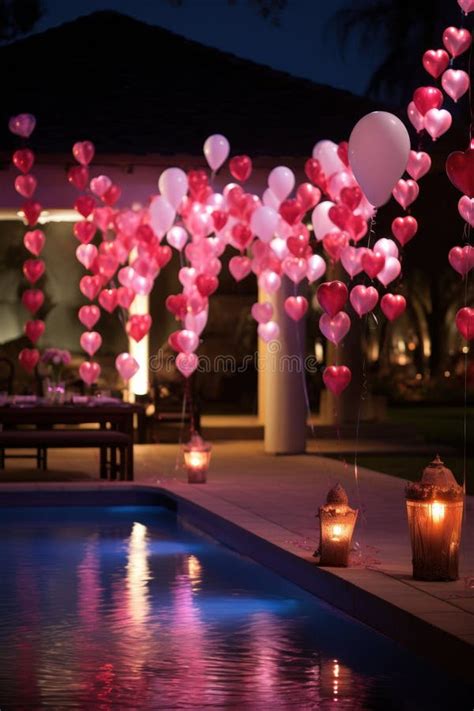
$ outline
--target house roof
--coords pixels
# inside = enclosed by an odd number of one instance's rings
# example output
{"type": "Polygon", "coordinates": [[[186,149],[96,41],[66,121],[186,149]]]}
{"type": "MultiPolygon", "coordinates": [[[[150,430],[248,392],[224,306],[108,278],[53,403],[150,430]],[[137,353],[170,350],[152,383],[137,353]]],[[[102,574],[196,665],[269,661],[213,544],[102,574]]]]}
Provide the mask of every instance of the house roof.
{"type": "Polygon", "coordinates": [[[9,137],[6,127],[9,116],[23,112],[35,113],[39,122],[31,143],[37,150],[46,153],[69,153],[73,141],[91,139],[102,153],[138,155],[153,154],[201,154],[204,139],[211,133],[223,133],[229,138],[234,153],[244,152],[253,155],[309,155],[316,140],[327,137],[337,141],[346,138],[355,122],[375,106],[365,98],[269,68],[184,38],[171,32],[112,11],[100,11],[0,48],[0,64],[2,68],[2,87],[0,148],[6,149],[19,144],[15,137],[9,137]]]}

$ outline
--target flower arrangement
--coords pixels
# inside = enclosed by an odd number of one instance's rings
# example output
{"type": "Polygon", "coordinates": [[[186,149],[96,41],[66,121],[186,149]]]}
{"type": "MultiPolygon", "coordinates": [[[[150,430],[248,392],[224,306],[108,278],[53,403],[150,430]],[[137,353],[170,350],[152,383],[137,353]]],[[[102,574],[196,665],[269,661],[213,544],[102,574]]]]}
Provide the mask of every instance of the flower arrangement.
{"type": "Polygon", "coordinates": [[[63,368],[71,363],[71,355],[69,351],[56,348],[48,348],[42,353],[41,361],[46,365],[50,366],[53,379],[57,382],[59,381],[63,368]]]}

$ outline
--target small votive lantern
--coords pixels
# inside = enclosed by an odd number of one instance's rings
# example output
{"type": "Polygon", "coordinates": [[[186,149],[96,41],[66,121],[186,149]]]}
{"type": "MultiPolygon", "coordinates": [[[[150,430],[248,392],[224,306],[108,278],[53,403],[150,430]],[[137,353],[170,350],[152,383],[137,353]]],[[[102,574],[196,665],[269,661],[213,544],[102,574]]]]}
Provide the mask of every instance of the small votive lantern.
{"type": "Polygon", "coordinates": [[[464,498],[463,488],[457,484],[453,474],[437,456],[424,470],[420,482],[408,484],[406,488],[406,498],[408,521],[410,532],[413,560],[413,578],[418,580],[435,581],[444,581],[457,580],[459,576],[459,556],[464,498]]]}
{"type": "Polygon", "coordinates": [[[351,541],[359,510],[354,510],[349,506],[348,497],[344,489],[340,484],[336,484],[329,492],[327,496],[326,504],[320,507],[318,515],[320,519],[320,545],[319,552],[320,556],[319,565],[326,566],[347,567],[351,541]]]}
{"type": "Polygon", "coordinates": [[[188,443],[184,445],[184,462],[188,475],[188,483],[205,483],[207,478],[207,472],[210,464],[212,445],[208,442],[204,441],[198,433],[194,431],[188,443]]]}

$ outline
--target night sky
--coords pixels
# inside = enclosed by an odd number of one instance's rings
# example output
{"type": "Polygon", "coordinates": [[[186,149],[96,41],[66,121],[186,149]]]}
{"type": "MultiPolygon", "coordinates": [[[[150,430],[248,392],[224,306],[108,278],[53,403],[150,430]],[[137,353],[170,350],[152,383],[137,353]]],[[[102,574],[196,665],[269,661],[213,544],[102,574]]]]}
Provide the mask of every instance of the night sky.
{"type": "Polygon", "coordinates": [[[289,0],[280,17],[280,26],[274,26],[271,22],[260,17],[255,9],[245,0],[237,0],[236,5],[230,7],[226,0],[182,0],[182,6],[175,6],[167,0],[88,0],[43,0],[44,15],[35,30],[42,30],[102,9],[114,9],[152,24],[158,25],[200,42],[273,67],[322,83],[349,90],[359,94],[363,93],[374,67],[380,59],[382,49],[374,47],[373,52],[360,55],[355,47],[348,47],[343,57],[335,30],[328,25],[334,12],[343,5],[347,4],[348,0],[289,0]]]}

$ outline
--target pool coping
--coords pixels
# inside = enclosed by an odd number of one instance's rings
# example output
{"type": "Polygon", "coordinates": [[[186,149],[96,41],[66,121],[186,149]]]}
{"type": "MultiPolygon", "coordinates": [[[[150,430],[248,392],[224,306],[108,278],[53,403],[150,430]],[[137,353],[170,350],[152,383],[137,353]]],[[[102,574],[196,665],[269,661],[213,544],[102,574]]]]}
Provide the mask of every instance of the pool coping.
{"type": "Polygon", "coordinates": [[[42,483],[0,484],[0,506],[84,505],[163,504],[173,509],[188,522],[230,548],[256,561],[361,622],[382,633],[456,677],[472,683],[474,663],[474,615],[382,571],[369,568],[323,568],[318,566],[302,537],[266,519],[207,493],[203,487],[191,486],[175,480],[150,484],[120,482],[42,483]],[[98,492],[108,494],[99,501],[89,496],[98,492]]]}

